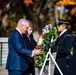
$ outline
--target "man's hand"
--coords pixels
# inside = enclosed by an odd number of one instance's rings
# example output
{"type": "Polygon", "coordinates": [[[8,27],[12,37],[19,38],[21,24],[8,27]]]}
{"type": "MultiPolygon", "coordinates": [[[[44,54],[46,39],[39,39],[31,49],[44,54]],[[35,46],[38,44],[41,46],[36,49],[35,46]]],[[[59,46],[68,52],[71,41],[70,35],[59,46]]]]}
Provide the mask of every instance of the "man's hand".
{"type": "Polygon", "coordinates": [[[34,56],[37,55],[41,54],[41,50],[39,49],[34,49],[34,56]]]}

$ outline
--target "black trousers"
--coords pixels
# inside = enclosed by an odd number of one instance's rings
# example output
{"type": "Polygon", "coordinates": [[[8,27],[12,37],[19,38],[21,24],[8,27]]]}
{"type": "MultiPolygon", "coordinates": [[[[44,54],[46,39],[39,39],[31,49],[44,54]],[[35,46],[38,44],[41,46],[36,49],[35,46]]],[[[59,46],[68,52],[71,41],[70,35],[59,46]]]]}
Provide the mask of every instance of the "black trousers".
{"type": "Polygon", "coordinates": [[[29,63],[28,68],[26,71],[26,74],[28,75],[32,74],[30,75],[35,75],[35,70],[34,63],[29,63]]]}

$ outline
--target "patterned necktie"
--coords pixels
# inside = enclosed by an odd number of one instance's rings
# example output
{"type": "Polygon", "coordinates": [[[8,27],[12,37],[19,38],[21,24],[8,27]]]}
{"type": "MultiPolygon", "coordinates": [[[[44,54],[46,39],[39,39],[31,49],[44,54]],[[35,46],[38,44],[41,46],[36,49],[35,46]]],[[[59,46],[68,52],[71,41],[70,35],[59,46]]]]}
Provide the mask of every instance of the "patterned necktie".
{"type": "Polygon", "coordinates": [[[28,36],[29,41],[31,42],[30,36],[28,36]]]}
{"type": "Polygon", "coordinates": [[[22,33],[21,37],[22,35],[22,38],[24,38],[22,33]]]}

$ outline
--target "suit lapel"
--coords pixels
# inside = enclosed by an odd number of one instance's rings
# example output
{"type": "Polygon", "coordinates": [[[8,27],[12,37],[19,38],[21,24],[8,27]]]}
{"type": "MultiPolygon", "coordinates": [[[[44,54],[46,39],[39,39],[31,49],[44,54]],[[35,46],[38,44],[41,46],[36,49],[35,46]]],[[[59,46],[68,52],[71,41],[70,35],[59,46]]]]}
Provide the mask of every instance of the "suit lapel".
{"type": "Polygon", "coordinates": [[[22,41],[22,45],[26,47],[24,48],[27,48],[26,44],[23,38],[24,38],[23,35],[20,34],[19,31],[18,32],[15,28],[15,32],[16,30],[19,34],[22,41]]]}
{"type": "Polygon", "coordinates": [[[57,38],[57,42],[58,41],[62,38],[64,38],[64,36],[69,32],[67,31],[65,32],[61,35],[61,36],[57,38]]]}

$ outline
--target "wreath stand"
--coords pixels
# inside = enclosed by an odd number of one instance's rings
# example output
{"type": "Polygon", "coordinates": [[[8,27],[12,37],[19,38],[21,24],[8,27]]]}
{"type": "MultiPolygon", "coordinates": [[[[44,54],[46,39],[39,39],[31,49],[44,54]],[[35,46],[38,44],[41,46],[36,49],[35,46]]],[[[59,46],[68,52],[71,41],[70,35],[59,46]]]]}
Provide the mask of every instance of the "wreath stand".
{"type": "MultiPolygon", "coordinates": [[[[55,60],[51,53],[51,48],[49,48],[49,50],[46,55],[43,65],[40,71],[40,74],[38,75],[42,75],[42,73],[44,69],[46,62],[47,61],[49,61],[48,74],[49,75],[51,75],[51,60],[52,60],[57,68],[61,75],[63,75],[62,71],[61,70],[55,60]]],[[[53,43],[53,38],[52,36],[51,43],[53,43]]]]}

